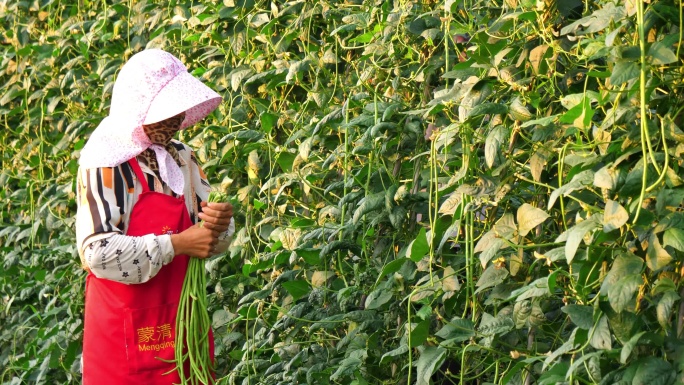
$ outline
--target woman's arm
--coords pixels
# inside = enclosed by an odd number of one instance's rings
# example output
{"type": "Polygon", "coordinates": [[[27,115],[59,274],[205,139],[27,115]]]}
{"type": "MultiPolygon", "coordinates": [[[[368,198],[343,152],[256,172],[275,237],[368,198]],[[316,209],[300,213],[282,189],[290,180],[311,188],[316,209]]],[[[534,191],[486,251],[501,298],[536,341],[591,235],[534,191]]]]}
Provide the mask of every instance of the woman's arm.
{"type": "Polygon", "coordinates": [[[204,259],[218,252],[217,247],[219,232],[208,227],[192,226],[179,234],[134,236],[124,235],[129,213],[136,202],[140,187],[136,185],[128,167],[121,165],[113,168],[99,168],[79,170],[77,198],[78,206],[76,223],[78,251],[84,267],[98,277],[124,283],[145,283],[155,276],[163,266],[171,262],[175,256],[183,254],[204,259]]]}
{"type": "Polygon", "coordinates": [[[174,257],[174,249],[169,235],[157,236],[153,234],[137,237],[123,235],[111,232],[108,237],[102,237],[96,240],[87,240],[84,245],[83,252],[84,259],[87,267],[96,277],[129,284],[135,284],[147,282],[158,273],[161,268],[172,261],[174,257]]]}
{"type": "Polygon", "coordinates": [[[130,170],[119,167],[79,169],[77,179],[77,203],[78,207],[76,220],[77,240],[78,249],[83,267],[89,270],[97,277],[124,283],[143,283],[155,276],[164,265],[172,261],[175,254],[173,246],[169,235],[157,236],[153,234],[137,237],[124,235],[128,214],[136,200],[135,182],[130,170]]]}

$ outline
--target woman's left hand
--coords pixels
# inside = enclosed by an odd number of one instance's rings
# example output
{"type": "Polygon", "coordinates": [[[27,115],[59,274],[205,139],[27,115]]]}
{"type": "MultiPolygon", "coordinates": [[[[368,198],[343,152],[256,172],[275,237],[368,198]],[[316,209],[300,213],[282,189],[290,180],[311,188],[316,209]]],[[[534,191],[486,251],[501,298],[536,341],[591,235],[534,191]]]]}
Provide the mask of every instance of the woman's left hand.
{"type": "Polygon", "coordinates": [[[201,201],[202,212],[197,216],[201,219],[205,221],[204,226],[212,230],[222,233],[228,229],[233,213],[233,206],[229,203],[222,203],[201,201]]]}

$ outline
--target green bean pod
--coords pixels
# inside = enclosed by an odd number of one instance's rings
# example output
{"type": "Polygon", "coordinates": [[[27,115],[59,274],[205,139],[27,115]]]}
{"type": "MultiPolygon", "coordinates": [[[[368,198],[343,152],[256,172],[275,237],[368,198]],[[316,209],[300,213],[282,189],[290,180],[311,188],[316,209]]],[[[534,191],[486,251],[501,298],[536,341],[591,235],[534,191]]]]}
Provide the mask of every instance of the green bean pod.
{"type": "MultiPolygon", "coordinates": [[[[209,334],[211,327],[211,321],[207,310],[206,281],[204,261],[197,258],[190,258],[181,293],[177,314],[175,336],[175,350],[174,355],[176,366],[182,385],[208,385],[214,383],[213,372],[213,365],[209,351],[210,347],[209,334]]],[[[227,202],[228,198],[226,194],[213,190],[209,195],[207,202],[227,202]]]]}

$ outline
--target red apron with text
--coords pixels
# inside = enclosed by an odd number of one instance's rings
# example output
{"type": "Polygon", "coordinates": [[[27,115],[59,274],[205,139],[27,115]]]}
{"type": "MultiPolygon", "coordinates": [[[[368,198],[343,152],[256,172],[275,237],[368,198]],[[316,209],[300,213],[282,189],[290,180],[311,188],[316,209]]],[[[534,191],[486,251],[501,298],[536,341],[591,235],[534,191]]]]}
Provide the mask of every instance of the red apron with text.
{"type": "MultiPolygon", "coordinates": [[[[125,284],[96,277],[90,272],[86,279],[85,315],[83,354],[83,385],[116,385],[131,384],[168,385],[180,382],[174,363],[164,361],[174,359],[176,315],[182,287],[189,260],[189,256],[179,255],[169,264],[162,267],[156,276],[142,284],[125,284]]],[[[143,188],[138,201],[133,207],[126,236],[141,236],[153,233],[157,235],[179,233],[192,225],[183,197],[177,198],[150,190],[138,163],[134,157],[129,162],[143,188]]],[[[213,361],[213,335],[209,333],[210,353],[213,361]]]]}

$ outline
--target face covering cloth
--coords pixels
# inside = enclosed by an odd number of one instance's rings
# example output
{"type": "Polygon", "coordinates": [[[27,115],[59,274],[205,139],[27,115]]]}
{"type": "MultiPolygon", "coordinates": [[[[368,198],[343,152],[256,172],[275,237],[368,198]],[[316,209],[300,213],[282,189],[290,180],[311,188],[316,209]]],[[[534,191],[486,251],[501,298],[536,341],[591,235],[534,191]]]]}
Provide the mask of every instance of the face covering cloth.
{"type": "Polygon", "coordinates": [[[171,144],[171,140],[180,127],[185,117],[184,111],[183,113],[156,123],[146,124],[143,127],[145,133],[153,144],[139,155],[143,158],[146,164],[157,176],[161,178],[161,174],[165,174],[164,181],[170,179],[168,168],[166,165],[166,152],[168,153],[176,164],[180,165],[180,159],[176,148],[171,144]],[[160,151],[161,147],[167,152],[160,151]]]}

